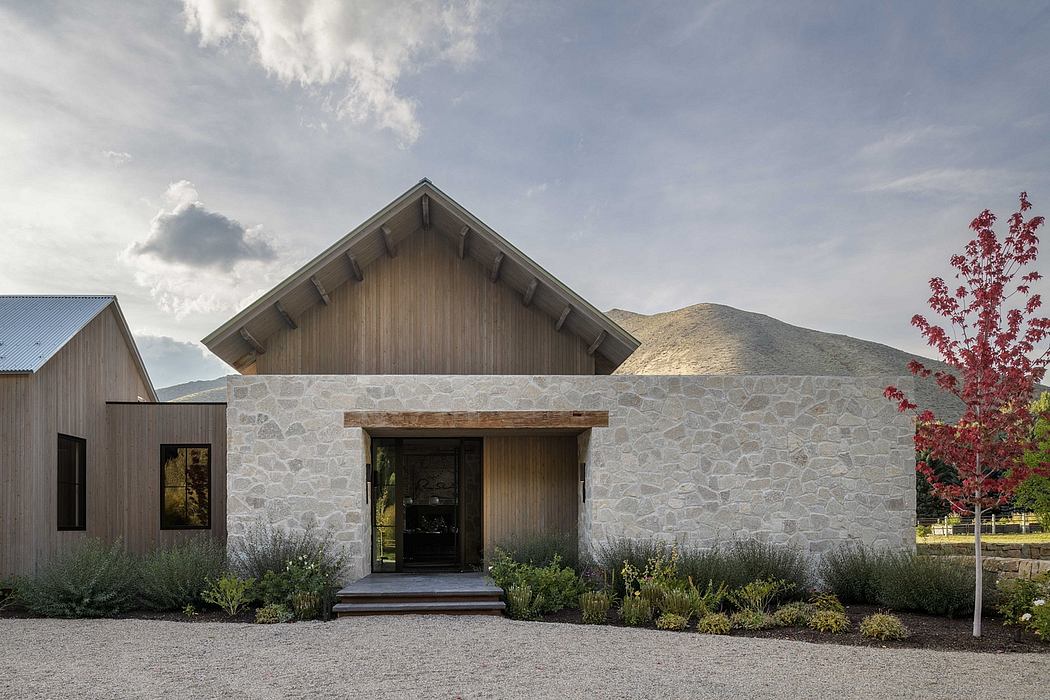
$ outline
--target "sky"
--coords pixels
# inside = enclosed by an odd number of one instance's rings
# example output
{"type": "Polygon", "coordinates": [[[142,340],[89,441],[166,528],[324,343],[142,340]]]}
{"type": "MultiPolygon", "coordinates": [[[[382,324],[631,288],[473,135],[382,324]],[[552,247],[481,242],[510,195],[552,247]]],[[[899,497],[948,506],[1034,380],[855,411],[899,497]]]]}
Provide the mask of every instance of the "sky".
{"type": "Polygon", "coordinates": [[[949,273],[948,258],[969,240],[967,224],[985,207],[1007,218],[1026,189],[1037,213],[1050,213],[1050,2],[644,2],[408,2],[312,0],[205,0],[77,3],[0,1],[0,293],[116,293],[157,387],[231,372],[198,340],[425,176],[596,306],[653,314],[707,301],[762,313],[796,325],[850,335],[929,355],[909,318],[926,309],[928,278],[949,273]]]}

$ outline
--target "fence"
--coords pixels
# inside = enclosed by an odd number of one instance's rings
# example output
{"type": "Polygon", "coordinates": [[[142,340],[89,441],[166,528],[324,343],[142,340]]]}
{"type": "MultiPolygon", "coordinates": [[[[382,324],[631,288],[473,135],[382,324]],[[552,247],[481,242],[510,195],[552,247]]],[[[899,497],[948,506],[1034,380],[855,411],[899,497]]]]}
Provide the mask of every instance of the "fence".
{"type": "MultiPolygon", "coordinates": [[[[993,515],[981,518],[981,534],[1021,534],[1040,533],[1045,531],[1044,525],[1040,522],[1039,518],[1030,513],[1016,513],[1009,516],[999,516],[993,515]]],[[[975,530],[974,518],[967,519],[956,516],[946,516],[941,519],[919,519],[918,525],[929,527],[931,536],[963,535],[973,535],[975,530]]]]}

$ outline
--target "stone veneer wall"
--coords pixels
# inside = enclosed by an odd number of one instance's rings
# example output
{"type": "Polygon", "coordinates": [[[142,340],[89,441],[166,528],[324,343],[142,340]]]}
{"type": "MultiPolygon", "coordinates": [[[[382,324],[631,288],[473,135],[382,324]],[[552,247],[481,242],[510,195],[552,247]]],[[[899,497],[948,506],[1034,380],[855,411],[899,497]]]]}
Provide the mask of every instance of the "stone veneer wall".
{"type": "Polygon", "coordinates": [[[914,547],[915,488],[911,421],[881,396],[886,383],[910,386],[907,378],[696,376],[235,376],[228,383],[228,527],[231,540],[241,536],[250,523],[265,516],[284,526],[300,528],[310,519],[333,531],[350,552],[357,576],[369,570],[369,512],[364,500],[368,437],[364,430],[343,428],[344,410],[609,410],[609,425],[580,435],[580,460],[587,463],[587,501],[580,503],[580,546],[616,536],[660,538],[704,546],[745,536],[799,547],[814,555],[843,540],[890,547],[914,547]]]}

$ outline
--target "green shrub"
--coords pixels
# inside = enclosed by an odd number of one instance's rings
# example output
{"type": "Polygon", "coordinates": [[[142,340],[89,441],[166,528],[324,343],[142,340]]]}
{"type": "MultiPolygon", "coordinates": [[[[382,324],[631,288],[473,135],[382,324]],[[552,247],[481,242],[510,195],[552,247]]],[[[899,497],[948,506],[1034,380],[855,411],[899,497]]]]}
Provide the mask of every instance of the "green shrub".
{"type": "Polygon", "coordinates": [[[768,579],[752,581],[728,593],[728,600],[740,610],[744,610],[763,613],[767,612],[773,601],[782,595],[790,588],[791,584],[781,580],[768,579]]]}
{"type": "Polygon", "coordinates": [[[182,614],[186,617],[190,618],[198,616],[199,612],[196,607],[192,604],[188,604],[182,609],[182,614]]]}
{"type": "Polygon", "coordinates": [[[616,596],[622,596],[626,593],[622,571],[626,562],[638,572],[644,570],[650,560],[666,559],[670,557],[671,547],[663,542],[651,539],[637,540],[626,538],[618,538],[599,544],[594,548],[592,556],[594,566],[609,583],[616,596]]]}
{"type": "Polygon", "coordinates": [[[695,588],[676,588],[678,589],[665,590],[662,594],[658,609],[665,614],[671,614],[684,617],[688,620],[693,616],[699,614],[701,610],[701,597],[695,588]]]}
{"type": "Polygon", "coordinates": [[[639,595],[626,596],[622,601],[619,613],[621,618],[625,625],[632,626],[638,626],[643,625],[651,621],[653,617],[653,609],[649,602],[639,595]]]}
{"type": "MultiPolygon", "coordinates": [[[[697,611],[698,615],[713,613],[720,611],[723,602],[728,595],[729,591],[723,582],[716,588],[713,581],[709,581],[706,588],[702,593],[697,589],[698,606],[697,611]]],[[[693,583],[690,578],[689,585],[693,588],[693,583]]]]}
{"type": "Polygon", "coordinates": [[[543,605],[542,597],[534,593],[531,587],[527,585],[512,585],[504,590],[507,600],[507,613],[511,618],[519,620],[531,620],[536,618],[543,605]]]}
{"type": "Polygon", "coordinates": [[[250,579],[242,579],[231,574],[212,581],[202,594],[202,601],[217,606],[232,617],[236,616],[241,610],[246,605],[253,599],[252,589],[254,581],[250,579]]]}
{"type": "Polygon", "coordinates": [[[696,627],[697,632],[708,634],[726,635],[731,631],[732,625],[730,618],[726,615],[722,613],[709,613],[699,618],[696,627]]]}
{"type": "Polygon", "coordinates": [[[764,543],[754,540],[740,540],[710,549],[683,549],[678,564],[679,575],[699,583],[711,581],[716,587],[724,583],[728,589],[740,588],[753,581],[769,579],[783,581],[789,585],[778,593],[777,602],[802,595],[810,586],[809,563],[800,549],[764,543]]]}
{"type": "Polygon", "coordinates": [[[540,567],[546,566],[554,562],[557,557],[561,565],[578,571],[580,567],[577,537],[566,531],[551,533],[527,533],[506,538],[497,543],[497,547],[513,560],[519,563],[540,567]]]}
{"type": "Polygon", "coordinates": [[[766,629],[775,625],[772,616],[760,610],[752,609],[749,608],[740,610],[732,614],[729,619],[732,627],[734,628],[750,630],[757,630],[766,629]]]}
{"type": "Polygon", "coordinates": [[[688,626],[689,618],[684,616],[671,613],[662,613],[656,621],[656,627],[661,630],[682,631],[688,626]]]}
{"type": "Polygon", "coordinates": [[[824,610],[845,613],[845,607],[834,593],[818,593],[812,596],[810,602],[814,610],[820,611],[824,610]]]}
{"type": "Polygon", "coordinates": [[[135,562],[124,550],[120,541],[107,544],[95,539],[84,541],[42,568],[33,576],[20,578],[15,581],[16,601],[33,614],[48,617],[101,617],[127,611],[137,604],[138,574],[135,562]]]}
{"type": "Polygon", "coordinates": [[[561,566],[558,555],[548,564],[541,567],[517,562],[497,547],[492,563],[489,568],[489,575],[497,585],[507,591],[513,586],[527,587],[534,592],[538,601],[537,613],[552,613],[567,607],[574,607],[578,604],[580,595],[585,592],[585,585],[573,569],[561,566]]]}
{"type": "Polygon", "coordinates": [[[1044,574],[1030,579],[1021,578],[1005,579],[998,586],[998,601],[997,610],[1003,617],[1005,625],[1024,625],[1023,616],[1032,612],[1033,602],[1038,599],[1046,599],[1050,593],[1050,576],[1044,574]]]}
{"type": "Polygon", "coordinates": [[[197,537],[183,543],[149,552],[140,561],[140,585],[139,598],[143,607],[154,610],[178,610],[202,601],[201,594],[210,581],[220,577],[225,573],[226,561],[225,547],[209,537],[197,537]]]}
{"type": "Polygon", "coordinates": [[[883,551],[872,550],[856,544],[848,544],[827,552],[822,556],[819,567],[819,574],[825,586],[829,590],[845,603],[874,605],[879,603],[879,583],[882,570],[886,563],[888,554],[883,551]]]}
{"type": "Polygon", "coordinates": [[[957,562],[946,557],[924,556],[903,552],[886,555],[879,577],[879,603],[893,610],[922,612],[933,615],[952,617],[972,608],[974,599],[974,572],[972,567],[957,562]]]}
{"type": "Polygon", "coordinates": [[[256,610],[255,618],[255,622],[259,624],[265,624],[286,623],[291,621],[294,617],[292,611],[282,605],[276,604],[270,604],[256,610]]]}
{"type": "Polygon", "coordinates": [[[779,627],[807,626],[815,610],[812,605],[796,601],[784,605],[780,607],[772,614],[773,623],[779,627]]]}
{"type": "Polygon", "coordinates": [[[641,582],[637,589],[637,594],[648,603],[655,612],[662,609],[664,597],[668,594],[669,590],[666,584],[653,581],[641,582]]]}
{"type": "Polygon", "coordinates": [[[609,594],[603,591],[592,591],[581,594],[579,604],[582,611],[583,622],[590,624],[604,624],[607,620],[608,612],[611,606],[611,598],[609,594]]]}
{"type": "Polygon", "coordinates": [[[314,564],[327,589],[336,589],[341,585],[347,564],[347,556],[342,546],[336,543],[331,532],[318,530],[312,522],[300,531],[291,531],[276,526],[272,523],[260,521],[251,526],[242,537],[235,540],[230,552],[230,565],[238,575],[261,582],[267,572],[282,574],[292,562],[309,562],[314,564]]]}
{"type": "Polygon", "coordinates": [[[1030,630],[1044,642],[1050,642],[1050,604],[1048,604],[1049,598],[1043,597],[1033,601],[1031,613],[1022,616],[1022,620],[1030,630]]]}
{"type": "Polygon", "coordinates": [[[863,618],[859,627],[860,633],[865,637],[884,641],[891,640],[902,640],[908,637],[908,631],[900,619],[894,615],[882,613],[874,613],[863,618]]]}
{"type": "Polygon", "coordinates": [[[819,632],[836,634],[846,632],[850,627],[850,622],[845,613],[832,610],[817,610],[813,614],[809,621],[809,627],[819,632]]]}

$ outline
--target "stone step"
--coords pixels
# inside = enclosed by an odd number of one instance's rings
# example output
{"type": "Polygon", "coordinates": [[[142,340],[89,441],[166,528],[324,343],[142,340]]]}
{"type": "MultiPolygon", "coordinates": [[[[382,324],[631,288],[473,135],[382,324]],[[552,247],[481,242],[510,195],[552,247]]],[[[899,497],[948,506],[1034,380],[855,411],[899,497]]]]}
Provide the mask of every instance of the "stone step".
{"type": "Polygon", "coordinates": [[[391,599],[391,602],[371,602],[367,603],[357,602],[343,602],[335,605],[333,610],[338,617],[369,615],[417,614],[471,614],[500,615],[506,607],[502,601],[480,600],[471,600],[455,601],[443,600],[400,602],[391,599]]]}
{"type": "Polygon", "coordinates": [[[384,593],[364,592],[357,592],[347,593],[341,592],[336,595],[338,602],[344,603],[365,604],[395,602],[467,602],[471,601],[482,602],[499,602],[503,598],[499,592],[482,594],[455,592],[384,593]]]}

